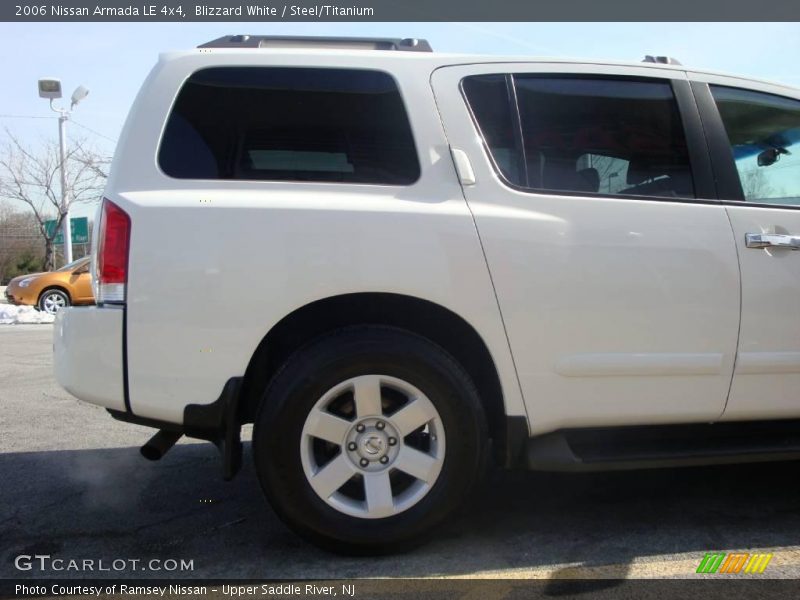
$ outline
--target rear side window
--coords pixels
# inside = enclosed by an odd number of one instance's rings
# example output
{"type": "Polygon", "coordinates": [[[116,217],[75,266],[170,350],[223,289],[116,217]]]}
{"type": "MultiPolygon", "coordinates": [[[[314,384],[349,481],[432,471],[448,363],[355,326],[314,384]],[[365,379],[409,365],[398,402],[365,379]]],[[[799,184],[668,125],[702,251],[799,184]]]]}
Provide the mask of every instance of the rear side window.
{"type": "Polygon", "coordinates": [[[420,169],[409,120],[396,83],[388,74],[375,71],[334,69],[243,67],[221,67],[201,70],[193,74],[182,87],[167,122],[158,157],[161,170],[174,178],[299,181],[408,185],[419,179],[420,169]]]}
{"type": "Polygon", "coordinates": [[[494,156],[493,139],[512,139],[505,132],[506,124],[497,119],[486,119],[487,110],[476,110],[475,106],[487,102],[486,93],[465,81],[464,90],[487,146],[497,164],[518,164],[521,168],[507,172],[498,166],[509,182],[531,190],[588,194],[625,195],[652,197],[695,197],[687,145],[676,101],[669,82],[627,79],[526,75],[507,76],[514,91],[510,105],[511,116],[518,115],[519,140],[512,150],[513,156],[494,156]]]}

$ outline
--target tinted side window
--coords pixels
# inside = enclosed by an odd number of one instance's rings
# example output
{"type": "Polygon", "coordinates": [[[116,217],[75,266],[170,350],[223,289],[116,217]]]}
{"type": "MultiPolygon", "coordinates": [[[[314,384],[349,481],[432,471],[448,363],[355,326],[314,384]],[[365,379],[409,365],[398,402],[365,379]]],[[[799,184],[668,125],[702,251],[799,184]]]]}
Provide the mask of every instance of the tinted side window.
{"type": "Polygon", "coordinates": [[[410,125],[397,85],[388,74],[374,71],[333,69],[240,67],[202,69],[191,76],[180,91],[166,126],[159,153],[159,164],[167,175],[178,178],[337,182],[408,185],[419,179],[420,170],[410,125]]]}
{"type": "Polygon", "coordinates": [[[512,112],[512,102],[506,76],[501,74],[493,74],[468,77],[463,82],[462,87],[470,108],[489,152],[493,159],[496,167],[507,180],[518,185],[526,185],[523,174],[524,164],[522,158],[520,138],[517,126],[514,122],[512,112]]]}
{"type": "Polygon", "coordinates": [[[746,200],[771,204],[800,205],[800,101],[758,92],[711,85],[711,90],[720,112],[728,136],[746,200]]]}
{"type": "Polygon", "coordinates": [[[665,197],[690,197],[694,195],[687,146],[677,105],[669,83],[636,80],[545,77],[522,75],[515,78],[530,188],[546,190],[665,197]]]}
{"type": "MultiPolygon", "coordinates": [[[[519,181],[508,175],[508,180],[533,190],[579,193],[667,197],[695,197],[687,145],[674,94],[668,82],[568,76],[546,76],[520,74],[513,75],[523,143],[516,158],[523,162],[519,181]]],[[[505,150],[512,137],[503,133],[508,121],[486,118],[490,111],[472,108],[489,148],[494,152],[492,140],[501,139],[500,147],[505,150]]],[[[495,157],[497,164],[513,164],[514,160],[495,157]]]]}

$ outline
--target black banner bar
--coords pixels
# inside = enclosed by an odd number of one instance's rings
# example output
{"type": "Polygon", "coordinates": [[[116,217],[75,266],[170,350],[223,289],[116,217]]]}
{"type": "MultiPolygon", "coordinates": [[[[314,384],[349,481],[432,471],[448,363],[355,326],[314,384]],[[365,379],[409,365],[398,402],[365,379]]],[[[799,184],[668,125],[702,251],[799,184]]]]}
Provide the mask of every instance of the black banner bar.
{"type": "Polygon", "coordinates": [[[670,598],[714,600],[797,598],[797,581],[791,580],[729,578],[722,576],[711,576],[703,579],[632,579],[553,579],[535,580],[513,579],[393,579],[249,581],[205,580],[92,580],[86,579],[64,580],[0,580],[0,600],[29,598],[33,600],[52,598],[135,600],[330,600],[384,600],[495,599],[544,599],[641,600],[670,598]]]}
{"type": "Polygon", "coordinates": [[[0,21],[51,22],[90,21],[185,22],[217,21],[242,22],[355,22],[362,21],[385,22],[399,21],[456,22],[484,21],[489,22],[518,21],[612,21],[621,22],[644,21],[681,21],[685,22],[722,21],[800,21],[800,4],[794,0],[771,0],[767,3],[750,0],[504,0],[497,2],[482,0],[277,0],[92,0],[60,0],[53,2],[25,0],[3,0],[0,4],[0,21]]]}

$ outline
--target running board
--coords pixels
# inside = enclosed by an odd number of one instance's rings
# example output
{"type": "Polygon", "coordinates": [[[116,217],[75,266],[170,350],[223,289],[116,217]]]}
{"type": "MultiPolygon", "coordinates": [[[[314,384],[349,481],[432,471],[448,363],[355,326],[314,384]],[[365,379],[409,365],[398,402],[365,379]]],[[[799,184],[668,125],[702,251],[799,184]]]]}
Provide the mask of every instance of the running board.
{"type": "Polygon", "coordinates": [[[525,461],[529,469],[549,471],[588,471],[617,470],[792,460],[800,460],[800,420],[782,420],[778,421],[734,422],[707,424],[690,424],[561,430],[528,439],[525,451],[525,461]]]}

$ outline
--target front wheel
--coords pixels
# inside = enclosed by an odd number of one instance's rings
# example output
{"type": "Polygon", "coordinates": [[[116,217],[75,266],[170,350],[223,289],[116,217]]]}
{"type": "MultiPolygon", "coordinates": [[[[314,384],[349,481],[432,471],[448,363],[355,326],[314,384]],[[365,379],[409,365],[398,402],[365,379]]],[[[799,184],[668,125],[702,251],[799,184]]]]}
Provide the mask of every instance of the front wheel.
{"type": "Polygon", "coordinates": [[[281,519],[306,538],[330,550],[351,553],[388,553],[403,550],[422,542],[460,504],[483,471],[486,443],[485,419],[475,387],[460,365],[444,350],[423,337],[402,330],[383,327],[359,327],[340,330],[301,349],[280,370],[265,393],[254,425],[253,446],[257,472],[264,492],[281,519]]]}
{"type": "Polygon", "coordinates": [[[71,302],[68,294],[62,290],[56,289],[50,289],[42,293],[39,299],[38,304],[39,310],[48,314],[54,315],[61,309],[70,306],[71,302]]]}

